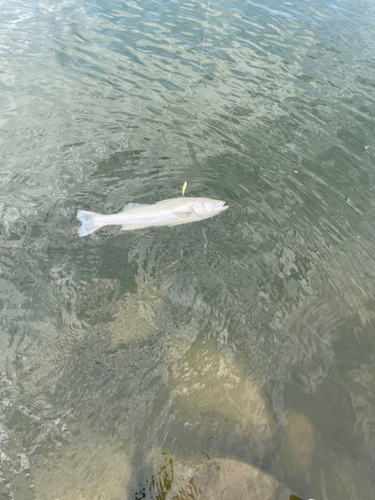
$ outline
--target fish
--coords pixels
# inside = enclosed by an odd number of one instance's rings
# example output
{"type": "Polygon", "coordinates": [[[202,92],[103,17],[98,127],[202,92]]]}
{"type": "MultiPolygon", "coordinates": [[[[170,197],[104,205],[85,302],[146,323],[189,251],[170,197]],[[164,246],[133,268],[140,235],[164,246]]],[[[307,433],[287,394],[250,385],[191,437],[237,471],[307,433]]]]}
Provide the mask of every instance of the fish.
{"type": "Polygon", "coordinates": [[[121,225],[123,231],[129,231],[143,228],[167,226],[171,227],[182,224],[204,220],[217,215],[228,208],[225,201],[207,198],[197,197],[185,197],[181,198],[167,199],[151,204],[146,204],[128,203],[121,212],[115,214],[105,215],[78,209],[77,218],[82,224],[77,231],[80,237],[88,235],[105,226],[112,225],[121,225]]]}

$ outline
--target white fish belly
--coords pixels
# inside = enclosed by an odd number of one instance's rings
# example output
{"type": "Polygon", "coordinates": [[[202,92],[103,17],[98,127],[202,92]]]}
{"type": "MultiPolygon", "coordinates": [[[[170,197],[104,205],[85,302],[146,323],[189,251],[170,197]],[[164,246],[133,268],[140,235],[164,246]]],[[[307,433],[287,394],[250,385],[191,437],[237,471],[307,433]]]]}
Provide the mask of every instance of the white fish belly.
{"type": "Polygon", "coordinates": [[[123,213],[108,215],[99,215],[97,220],[102,225],[122,225],[124,230],[131,230],[152,227],[157,227],[166,226],[189,222],[179,218],[173,212],[164,210],[153,211],[149,213],[139,213],[139,210],[135,209],[123,213]]]}

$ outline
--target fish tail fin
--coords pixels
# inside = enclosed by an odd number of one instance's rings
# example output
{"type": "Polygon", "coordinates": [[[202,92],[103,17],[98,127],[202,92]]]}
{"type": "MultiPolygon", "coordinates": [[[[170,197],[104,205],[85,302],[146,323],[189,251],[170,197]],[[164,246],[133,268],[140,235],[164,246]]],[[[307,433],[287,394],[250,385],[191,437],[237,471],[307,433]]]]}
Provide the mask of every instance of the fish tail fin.
{"type": "Polygon", "coordinates": [[[77,213],[77,219],[82,223],[78,230],[79,236],[82,237],[92,233],[103,226],[97,219],[98,214],[89,211],[79,210],[77,213]]]}

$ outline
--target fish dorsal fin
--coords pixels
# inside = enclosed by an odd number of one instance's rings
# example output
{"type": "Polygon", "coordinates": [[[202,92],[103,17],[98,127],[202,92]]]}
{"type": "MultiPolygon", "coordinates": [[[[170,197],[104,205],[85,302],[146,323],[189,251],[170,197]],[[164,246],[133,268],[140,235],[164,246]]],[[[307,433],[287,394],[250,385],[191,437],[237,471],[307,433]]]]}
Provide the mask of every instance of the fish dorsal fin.
{"type": "Polygon", "coordinates": [[[173,214],[179,218],[184,219],[185,219],[193,215],[190,211],[173,211],[173,214]]]}
{"type": "Polygon", "coordinates": [[[137,203],[128,203],[127,206],[126,204],[122,210],[122,212],[124,212],[133,208],[139,207],[141,206],[145,206],[145,205],[137,203]]]}

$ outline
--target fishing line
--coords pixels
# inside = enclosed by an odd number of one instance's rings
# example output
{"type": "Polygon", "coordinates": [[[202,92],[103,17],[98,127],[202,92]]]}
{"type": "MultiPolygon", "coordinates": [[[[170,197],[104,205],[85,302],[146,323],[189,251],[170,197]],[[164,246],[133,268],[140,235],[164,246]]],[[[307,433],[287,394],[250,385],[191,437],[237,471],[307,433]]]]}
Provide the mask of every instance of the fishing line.
{"type": "MultiPolygon", "coordinates": [[[[194,126],[193,125],[193,130],[196,123],[194,123],[196,120],[196,115],[198,96],[198,91],[200,74],[201,74],[203,58],[206,35],[206,34],[208,23],[210,0],[208,0],[205,23],[204,33],[202,47],[200,62],[199,71],[197,78],[196,91],[195,107],[194,108],[193,122],[194,126]]],[[[184,196],[187,185],[187,166],[189,165],[190,161],[190,154],[187,161],[187,162],[185,166],[185,180],[184,184],[182,188],[182,195],[184,196]]]]}

